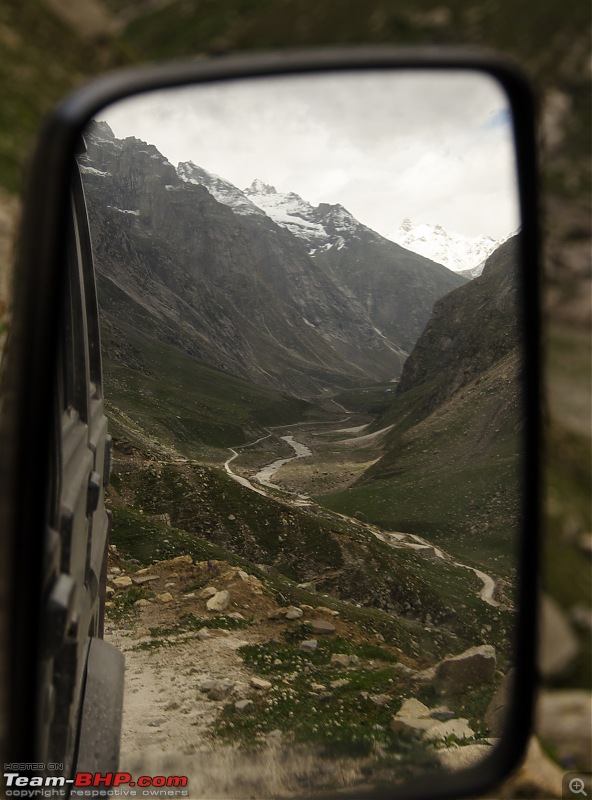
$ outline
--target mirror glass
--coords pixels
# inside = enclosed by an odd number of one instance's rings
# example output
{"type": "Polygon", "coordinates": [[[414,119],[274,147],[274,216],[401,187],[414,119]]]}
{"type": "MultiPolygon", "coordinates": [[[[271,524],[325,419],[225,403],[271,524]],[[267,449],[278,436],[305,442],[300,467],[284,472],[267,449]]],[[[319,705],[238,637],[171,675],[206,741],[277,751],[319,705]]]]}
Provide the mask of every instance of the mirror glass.
{"type": "Polygon", "coordinates": [[[519,317],[519,218],[511,116],[505,94],[492,78],[477,72],[404,70],[256,78],[148,93],[106,108],[88,125],[78,162],[84,185],[99,293],[106,406],[115,447],[108,503],[113,515],[104,636],[124,652],[127,666],[121,768],[133,774],[188,776],[190,798],[290,797],[413,782],[425,774],[450,775],[491,755],[503,731],[513,660],[522,459],[521,332],[519,317]]]}

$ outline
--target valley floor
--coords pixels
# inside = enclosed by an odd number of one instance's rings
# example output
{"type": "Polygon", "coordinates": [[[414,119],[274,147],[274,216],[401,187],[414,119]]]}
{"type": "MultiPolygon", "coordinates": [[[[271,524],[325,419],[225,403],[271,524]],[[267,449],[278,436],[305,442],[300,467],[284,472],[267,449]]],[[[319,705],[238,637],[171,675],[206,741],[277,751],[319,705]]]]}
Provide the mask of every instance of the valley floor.
{"type": "Polygon", "coordinates": [[[507,583],[415,532],[391,530],[372,523],[361,514],[350,515],[322,506],[325,493],[347,490],[378,456],[387,429],[366,433],[372,418],[340,409],[333,418],[311,419],[275,428],[240,446],[212,449],[201,462],[147,438],[119,443],[109,502],[116,517],[111,552],[105,637],[125,653],[127,667],[121,766],[128,771],[189,776],[192,800],[285,797],[411,779],[428,771],[454,770],[490,755],[505,701],[494,700],[512,661],[513,608],[507,583]],[[447,683],[448,670],[460,670],[454,684],[447,683]]]}

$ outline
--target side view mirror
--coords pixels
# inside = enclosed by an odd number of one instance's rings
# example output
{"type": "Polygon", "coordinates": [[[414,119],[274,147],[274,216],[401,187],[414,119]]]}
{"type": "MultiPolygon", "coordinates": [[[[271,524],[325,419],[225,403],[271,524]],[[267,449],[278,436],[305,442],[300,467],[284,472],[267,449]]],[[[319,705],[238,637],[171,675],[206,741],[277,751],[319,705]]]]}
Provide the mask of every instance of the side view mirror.
{"type": "Polygon", "coordinates": [[[534,694],[539,460],[537,181],[533,99],[521,74],[498,57],[448,50],[396,50],[379,48],[182,63],[109,75],[68,97],[47,121],[34,159],[23,221],[14,320],[8,347],[2,414],[3,644],[5,736],[3,758],[6,796],[58,786],[65,797],[98,796],[117,789],[136,796],[241,797],[457,798],[488,790],[517,764],[529,735],[534,694]]]}

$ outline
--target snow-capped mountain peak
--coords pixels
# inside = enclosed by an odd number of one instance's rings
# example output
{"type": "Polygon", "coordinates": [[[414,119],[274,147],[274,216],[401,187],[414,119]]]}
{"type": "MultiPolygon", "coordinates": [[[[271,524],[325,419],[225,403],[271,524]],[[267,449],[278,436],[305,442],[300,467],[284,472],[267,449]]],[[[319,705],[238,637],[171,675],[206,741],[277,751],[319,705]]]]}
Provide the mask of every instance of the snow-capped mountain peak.
{"type": "Polygon", "coordinates": [[[244,193],[231,183],[215,174],[211,173],[190,161],[180,163],[177,168],[177,174],[185,182],[204,186],[217,201],[232,208],[237,213],[243,215],[262,215],[261,210],[246,197],[244,193]]]}
{"type": "Polygon", "coordinates": [[[294,192],[283,193],[257,179],[244,192],[246,196],[275,222],[289,231],[312,247],[318,247],[328,241],[328,234],[321,222],[317,210],[309,203],[294,192]]]}
{"type": "Polygon", "coordinates": [[[274,195],[278,193],[275,187],[265,183],[265,182],[260,179],[256,178],[248,188],[244,190],[244,194],[263,195],[270,194],[274,195]]]}
{"type": "Polygon", "coordinates": [[[445,266],[449,269],[472,279],[481,274],[485,262],[491,253],[509,237],[498,240],[484,234],[479,236],[473,237],[447,230],[440,224],[433,225],[425,223],[414,224],[409,218],[404,218],[398,229],[386,237],[398,244],[445,266]]]}

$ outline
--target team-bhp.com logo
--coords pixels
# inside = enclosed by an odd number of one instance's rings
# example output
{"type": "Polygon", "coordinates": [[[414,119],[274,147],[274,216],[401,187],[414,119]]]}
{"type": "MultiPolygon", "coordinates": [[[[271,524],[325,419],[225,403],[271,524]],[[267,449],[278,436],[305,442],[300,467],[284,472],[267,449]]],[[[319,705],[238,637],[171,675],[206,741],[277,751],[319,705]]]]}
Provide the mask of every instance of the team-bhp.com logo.
{"type": "Polygon", "coordinates": [[[188,797],[188,778],[184,776],[141,776],[134,778],[129,772],[78,772],[72,779],[57,775],[53,776],[37,776],[23,775],[17,771],[4,773],[6,798],[43,798],[48,797],[93,798],[97,800],[114,797],[149,798],[188,797]]]}

